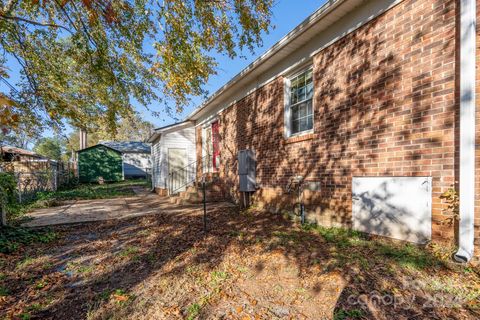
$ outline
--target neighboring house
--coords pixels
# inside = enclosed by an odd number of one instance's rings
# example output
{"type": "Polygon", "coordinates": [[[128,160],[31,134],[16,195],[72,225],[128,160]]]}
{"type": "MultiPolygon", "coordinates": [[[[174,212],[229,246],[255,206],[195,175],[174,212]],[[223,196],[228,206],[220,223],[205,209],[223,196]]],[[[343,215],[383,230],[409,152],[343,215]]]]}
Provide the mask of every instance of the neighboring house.
{"type": "Polygon", "coordinates": [[[150,147],[147,143],[130,141],[124,142],[102,142],[96,145],[77,151],[78,155],[78,164],[79,178],[81,182],[97,182],[101,176],[104,181],[111,181],[109,182],[119,181],[130,178],[145,178],[151,169],[151,158],[150,147]]]}
{"type": "Polygon", "coordinates": [[[20,161],[46,160],[47,158],[35,153],[35,152],[28,150],[12,146],[5,145],[0,147],[0,160],[5,162],[20,161]]]}
{"type": "Polygon", "coordinates": [[[170,185],[172,192],[183,190],[187,184],[195,179],[196,171],[196,163],[195,128],[193,123],[187,121],[155,129],[148,142],[152,144],[152,185],[159,194],[166,195],[167,185],[170,185]]]}
{"type": "Polygon", "coordinates": [[[40,191],[54,191],[59,186],[68,182],[70,178],[70,172],[74,171],[74,167],[70,167],[70,163],[65,163],[47,158],[32,151],[21,148],[10,146],[0,146],[0,172],[9,172],[14,174],[17,182],[17,189],[19,196],[19,201],[28,201],[40,191]]]}
{"type": "Polygon", "coordinates": [[[60,170],[63,168],[63,164],[58,161],[47,158],[32,151],[17,147],[4,145],[0,147],[0,170],[18,173],[30,173],[60,170]]]}
{"type": "Polygon", "coordinates": [[[328,2],[220,89],[185,120],[195,125],[196,161],[198,176],[211,176],[213,171],[226,191],[236,202],[242,198],[237,158],[241,150],[251,150],[256,158],[255,190],[246,194],[257,204],[276,211],[291,209],[297,197],[287,193],[292,179],[301,176],[305,182],[304,200],[307,208],[307,218],[327,226],[344,226],[371,233],[416,242],[452,239],[457,235],[460,247],[456,259],[466,261],[472,257],[474,244],[480,244],[480,193],[474,190],[480,186],[480,166],[475,169],[475,159],[480,160],[480,148],[476,151],[475,138],[480,136],[479,125],[475,126],[475,118],[480,119],[480,111],[475,109],[475,97],[480,88],[480,58],[475,56],[475,46],[480,44],[474,27],[478,13],[475,0],[371,0],[335,0],[328,2]],[[448,216],[448,205],[441,195],[451,187],[460,191],[460,221],[458,225],[443,223],[448,216]]]}

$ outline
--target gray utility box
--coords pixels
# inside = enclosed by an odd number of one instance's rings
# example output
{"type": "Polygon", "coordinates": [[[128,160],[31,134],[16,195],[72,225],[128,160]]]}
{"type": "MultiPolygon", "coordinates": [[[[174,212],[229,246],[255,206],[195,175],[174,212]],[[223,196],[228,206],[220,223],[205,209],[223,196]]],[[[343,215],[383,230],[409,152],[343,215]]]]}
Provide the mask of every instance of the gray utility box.
{"type": "Polygon", "coordinates": [[[251,150],[241,150],[238,154],[238,171],[240,183],[240,192],[252,192],[256,190],[256,160],[254,152],[251,150]]]}

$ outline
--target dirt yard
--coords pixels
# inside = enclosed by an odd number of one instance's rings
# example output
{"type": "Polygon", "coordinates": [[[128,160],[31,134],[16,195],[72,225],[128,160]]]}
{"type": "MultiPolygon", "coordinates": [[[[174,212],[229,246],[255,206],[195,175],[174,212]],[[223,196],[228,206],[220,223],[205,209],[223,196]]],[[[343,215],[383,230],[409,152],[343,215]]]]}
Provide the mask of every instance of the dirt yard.
{"type": "Polygon", "coordinates": [[[202,232],[202,211],[198,206],[178,208],[140,217],[52,227],[58,238],[47,244],[24,246],[10,254],[0,254],[0,318],[27,319],[318,319],[479,319],[480,276],[477,269],[451,264],[448,260],[449,250],[444,247],[419,248],[415,246],[381,239],[370,239],[360,234],[339,229],[329,229],[313,227],[302,228],[281,216],[253,210],[241,212],[236,208],[220,207],[209,209],[208,234],[202,232]]]}

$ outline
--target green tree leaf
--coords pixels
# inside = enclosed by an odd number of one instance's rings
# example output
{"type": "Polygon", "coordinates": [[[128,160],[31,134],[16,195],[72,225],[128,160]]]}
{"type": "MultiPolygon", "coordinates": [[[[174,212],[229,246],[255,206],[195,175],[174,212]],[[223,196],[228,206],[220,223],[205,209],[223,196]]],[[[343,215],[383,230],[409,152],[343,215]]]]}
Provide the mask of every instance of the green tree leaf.
{"type": "Polygon", "coordinates": [[[189,103],[192,96],[206,96],[205,84],[216,71],[217,65],[214,54],[219,53],[234,57],[243,50],[251,50],[262,43],[261,35],[269,30],[273,0],[221,0],[209,1],[187,0],[98,0],[94,1],[52,0],[11,0],[0,2],[0,46],[5,54],[0,59],[0,78],[8,83],[14,61],[19,66],[21,79],[5,96],[16,102],[9,113],[20,115],[20,122],[34,121],[38,128],[62,128],[66,122],[78,128],[103,127],[115,133],[117,117],[125,117],[133,112],[132,102],[137,101],[146,107],[155,101],[154,113],[180,111],[189,103]]]}

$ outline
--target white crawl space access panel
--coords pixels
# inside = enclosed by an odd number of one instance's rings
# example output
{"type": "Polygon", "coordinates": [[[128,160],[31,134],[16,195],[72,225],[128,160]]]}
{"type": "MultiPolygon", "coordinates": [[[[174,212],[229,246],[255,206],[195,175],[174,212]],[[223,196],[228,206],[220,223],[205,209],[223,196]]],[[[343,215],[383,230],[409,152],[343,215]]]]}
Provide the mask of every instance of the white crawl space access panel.
{"type": "Polygon", "coordinates": [[[431,239],[431,198],[432,182],[431,177],[353,177],[352,186],[352,206],[353,228],[359,231],[417,243],[424,243],[431,239]]]}

